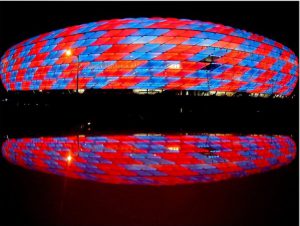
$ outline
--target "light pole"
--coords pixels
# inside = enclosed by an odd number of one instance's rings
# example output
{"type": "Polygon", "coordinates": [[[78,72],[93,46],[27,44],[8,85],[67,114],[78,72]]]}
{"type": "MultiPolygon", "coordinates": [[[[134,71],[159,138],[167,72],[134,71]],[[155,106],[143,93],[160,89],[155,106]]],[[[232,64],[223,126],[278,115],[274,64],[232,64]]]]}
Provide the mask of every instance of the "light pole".
{"type": "Polygon", "coordinates": [[[79,60],[79,56],[75,55],[73,55],[71,49],[67,49],[69,50],[66,50],[66,55],[69,56],[73,56],[77,58],[77,64],[76,79],[76,91],[78,95],[79,92],[79,62],[80,64],[79,60]]]}

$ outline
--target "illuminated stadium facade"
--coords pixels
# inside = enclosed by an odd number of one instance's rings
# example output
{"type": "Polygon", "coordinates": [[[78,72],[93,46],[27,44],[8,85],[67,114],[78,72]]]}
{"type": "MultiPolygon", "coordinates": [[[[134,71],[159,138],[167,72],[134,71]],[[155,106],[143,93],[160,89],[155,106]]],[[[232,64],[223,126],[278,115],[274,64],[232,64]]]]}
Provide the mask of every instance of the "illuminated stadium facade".
{"type": "Polygon", "coordinates": [[[109,89],[132,90],[137,92],[141,90],[176,90],[235,93],[239,92],[254,95],[272,95],[289,96],[294,89],[298,80],[298,59],[290,49],[275,41],[246,31],[218,24],[185,19],[163,18],[130,18],[126,19],[118,19],[95,22],[66,28],[40,35],[15,45],[6,52],[1,59],[0,69],[1,79],[7,91],[36,90],[66,90],[109,89]]]}

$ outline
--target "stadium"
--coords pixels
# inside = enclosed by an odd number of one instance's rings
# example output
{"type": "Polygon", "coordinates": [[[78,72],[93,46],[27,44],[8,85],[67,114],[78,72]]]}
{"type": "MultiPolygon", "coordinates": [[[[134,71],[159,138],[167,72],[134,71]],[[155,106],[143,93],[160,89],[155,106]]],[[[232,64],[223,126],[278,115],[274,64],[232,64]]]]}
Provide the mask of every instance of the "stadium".
{"type": "Polygon", "coordinates": [[[19,43],[7,50],[1,59],[0,72],[2,83],[7,91],[32,91],[73,90],[80,94],[87,90],[121,90],[139,94],[148,93],[152,94],[175,91],[181,95],[191,93],[195,95],[224,95],[231,96],[239,93],[267,97],[271,95],[275,97],[282,97],[291,95],[297,83],[299,74],[298,60],[292,50],[285,46],[268,38],[243,30],[209,22],[185,19],[167,18],[132,18],[105,20],[69,27],[39,35],[19,43]]]}

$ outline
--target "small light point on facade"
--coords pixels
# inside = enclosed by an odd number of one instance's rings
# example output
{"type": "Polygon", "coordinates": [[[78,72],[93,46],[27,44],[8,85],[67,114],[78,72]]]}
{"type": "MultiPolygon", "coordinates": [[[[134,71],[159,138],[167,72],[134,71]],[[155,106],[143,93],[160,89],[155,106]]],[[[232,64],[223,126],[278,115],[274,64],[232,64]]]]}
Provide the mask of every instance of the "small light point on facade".
{"type": "Polygon", "coordinates": [[[67,157],[67,161],[69,164],[72,160],[72,156],[69,154],[67,157]]]}
{"type": "Polygon", "coordinates": [[[180,63],[176,63],[174,64],[170,64],[168,68],[171,69],[181,69],[181,67],[180,63]]]}
{"type": "Polygon", "coordinates": [[[66,53],[67,56],[71,56],[72,55],[72,51],[69,49],[67,49],[65,53],[66,53]]]}
{"type": "Polygon", "coordinates": [[[177,146],[172,146],[167,148],[171,151],[178,151],[181,149],[177,146]]]}

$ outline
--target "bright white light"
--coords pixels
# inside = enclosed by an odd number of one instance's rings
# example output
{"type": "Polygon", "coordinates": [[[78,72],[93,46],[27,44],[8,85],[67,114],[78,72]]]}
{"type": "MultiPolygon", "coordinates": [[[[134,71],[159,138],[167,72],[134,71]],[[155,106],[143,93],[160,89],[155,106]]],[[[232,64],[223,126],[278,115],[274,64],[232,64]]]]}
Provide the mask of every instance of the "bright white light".
{"type": "Polygon", "coordinates": [[[161,89],[133,89],[133,93],[138,94],[152,94],[161,93],[164,91],[161,89]]]}
{"type": "Polygon", "coordinates": [[[78,93],[83,94],[85,91],[85,89],[78,89],[78,93]]]}
{"type": "Polygon", "coordinates": [[[174,151],[179,151],[180,148],[178,146],[174,146],[172,147],[168,147],[169,150],[174,151]]]}
{"type": "Polygon", "coordinates": [[[67,50],[65,51],[67,52],[65,52],[67,56],[71,56],[72,55],[72,51],[69,49],[67,50]]]}
{"type": "Polygon", "coordinates": [[[67,161],[70,162],[71,162],[72,158],[72,156],[70,155],[67,156],[67,161]]]}
{"type": "Polygon", "coordinates": [[[176,63],[174,64],[170,64],[168,68],[171,69],[181,69],[181,67],[180,63],[176,63]]]}

